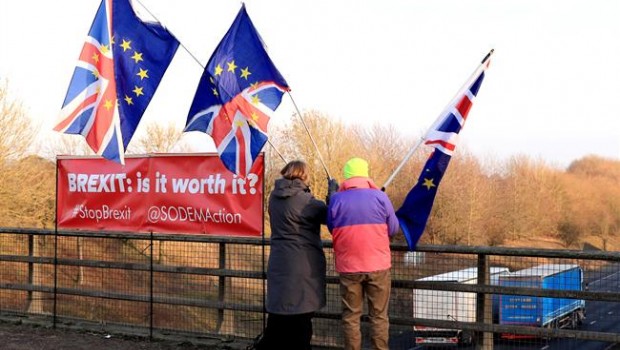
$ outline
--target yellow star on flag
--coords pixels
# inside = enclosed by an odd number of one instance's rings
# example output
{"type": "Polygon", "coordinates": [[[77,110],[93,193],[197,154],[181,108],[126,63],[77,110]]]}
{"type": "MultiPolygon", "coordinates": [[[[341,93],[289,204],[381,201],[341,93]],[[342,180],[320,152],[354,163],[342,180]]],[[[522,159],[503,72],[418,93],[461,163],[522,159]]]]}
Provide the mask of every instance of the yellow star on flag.
{"type": "Polygon", "coordinates": [[[133,90],[132,91],[136,94],[134,95],[139,96],[144,95],[143,91],[143,87],[141,87],[135,86],[133,90]]]}
{"type": "Polygon", "coordinates": [[[235,61],[234,60],[230,62],[227,62],[228,67],[227,71],[230,72],[234,73],[236,68],[238,67],[235,65],[235,61]]]}
{"type": "Polygon", "coordinates": [[[113,106],[113,105],[112,101],[108,100],[106,100],[104,104],[104,107],[108,110],[110,110],[113,106]]]}
{"type": "Polygon", "coordinates": [[[143,61],[142,55],[143,54],[136,51],[134,51],[134,53],[131,58],[135,61],[136,64],[141,61],[143,61]]]}
{"type": "Polygon", "coordinates": [[[436,186],[433,182],[433,179],[429,179],[425,178],[422,186],[428,187],[427,188],[427,190],[429,190],[433,187],[437,187],[436,186]]]}
{"type": "Polygon", "coordinates": [[[125,96],[124,100],[126,101],[128,105],[133,105],[133,99],[129,96],[125,95],[125,96]]]}
{"type": "Polygon", "coordinates": [[[216,76],[221,75],[222,71],[223,73],[223,68],[218,64],[215,68],[215,70],[214,75],[216,76]]]}
{"type": "Polygon", "coordinates": [[[246,69],[241,69],[241,73],[240,77],[243,78],[245,78],[247,80],[249,76],[249,75],[253,74],[249,71],[249,67],[244,68],[246,69]]]}
{"type": "Polygon", "coordinates": [[[140,76],[141,80],[145,79],[143,78],[147,78],[149,77],[148,74],[148,70],[143,70],[145,69],[140,68],[140,70],[136,75],[140,76]]]}
{"type": "Polygon", "coordinates": [[[123,48],[123,52],[125,52],[130,49],[131,49],[131,41],[128,41],[124,39],[123,38],[122,43],[120,46],[123,48]]]}

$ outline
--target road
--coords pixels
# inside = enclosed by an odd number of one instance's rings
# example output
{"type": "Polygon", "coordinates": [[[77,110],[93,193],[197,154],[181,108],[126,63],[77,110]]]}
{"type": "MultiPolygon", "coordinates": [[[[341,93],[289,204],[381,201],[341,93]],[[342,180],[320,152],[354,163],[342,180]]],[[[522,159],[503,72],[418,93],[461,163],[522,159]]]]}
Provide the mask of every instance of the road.
{"type": "MultiPolygon", "coordinates": [[[[620,350],[620,344],[615,344],[597,341],[588,341],[569,339],[525,339],[517,341],[495,341],[494,350],[613,350],[620,350]]],[[[580,330],[604,332],[615,332],[620,333],[620,303],[616,302],[588,301],[586,303],[586,318],[580,330]]],[[[606,265],[605,270],[596,270],[584,273],[584,281],[590,291],[605,291],[616,292],[620,290],[620,264],[606,265]]],[[[425,349],[425,347],[415,345],[413,332],[404,328],[392,329],[390,341],[390,350],[418,350],[425,349]]],[[[460,349],[474,349],[473,345],[468,347],[460,347],[460,349]]]]}

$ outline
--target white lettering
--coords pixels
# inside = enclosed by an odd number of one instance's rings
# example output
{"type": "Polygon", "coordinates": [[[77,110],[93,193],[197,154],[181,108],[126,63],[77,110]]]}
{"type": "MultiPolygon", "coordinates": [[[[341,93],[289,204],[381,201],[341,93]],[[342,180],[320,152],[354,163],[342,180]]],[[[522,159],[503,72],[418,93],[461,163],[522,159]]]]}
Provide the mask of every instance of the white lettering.
{"type": "Polygon", "coordinates": [[[107,205],[103,205],[99,208],[89,208],[84,205],[78,205],[74,208],[73,213],[74,217],[77,217],[81,219],[85,219],[94,220],[97,222],[104,220],[131,220],[131,208],[127,206],[122,209],[112,209],[107,205]]]}
{"type": "Polygon", "coordinates": [[[125,187],[126,173],[107,174],[80,174],[70,173],[66,175],[70,192],[85,192],[90,193],[113,192],[125,192],[125,187]]]}
{"type": "Polygon", "coordinates": [[[148,220],[152,222],[160,222],[164,221],[171,222],[192,222],[224,224],[238,224],[242,223],[242,216],[238,213],[227,213],[225,207],[217,210],[198,208],[178,206],[166,206],[156,207],[157,206],[149,208],[149,216],[148,220]]]}
{"type": "Polygon", "coordinates": [[[216,174],[215,176],[212,174],[207,177],[199,179],[193,178],[173,178],[172,183],[173,193],[205,194],[205,193],[212,194],[224,193],[226,183],[225,179],[221,178],[221,174],[216,174]]]}

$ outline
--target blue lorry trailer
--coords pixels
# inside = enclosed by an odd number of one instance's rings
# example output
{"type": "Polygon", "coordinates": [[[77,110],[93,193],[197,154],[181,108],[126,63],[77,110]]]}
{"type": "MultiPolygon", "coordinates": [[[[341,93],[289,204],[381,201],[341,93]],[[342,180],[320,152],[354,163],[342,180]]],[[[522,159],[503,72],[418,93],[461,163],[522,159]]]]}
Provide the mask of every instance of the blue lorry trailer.
{"type": "MultiPolygon", "coordinates": [[[[575,328],[579,326],[585,317],[585,301],[578,299],[509,295],[500,295],[500,310],[499,324],[554,328],[575,328]]],[[[560,290],[582,290],[583,280],[583,271],[578,265],[570,264],[546,264],[517,271],[507,275],[499,276],[499,286],[560,290]]],[[[515,338],[505,333],[504,338],[515,338]]]]}

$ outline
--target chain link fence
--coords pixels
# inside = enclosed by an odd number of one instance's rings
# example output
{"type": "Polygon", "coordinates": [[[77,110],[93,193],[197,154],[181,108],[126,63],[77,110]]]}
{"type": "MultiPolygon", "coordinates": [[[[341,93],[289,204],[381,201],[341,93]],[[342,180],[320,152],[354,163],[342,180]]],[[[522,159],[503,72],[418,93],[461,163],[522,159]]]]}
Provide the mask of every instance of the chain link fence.
{"type": "MultiPolygon", "coordinates": [[[[2,228],[0,232],[0,312],[5,315],[24,315],[38,318],[53,325],[69,323],[107,331],[163,338],[170,334],[192,337],[213,337],[234,339],[248,342],[262,331],[266,320],[264,311],[266,262],[269,254],[269,240],[249,238],[97,232],[74,232],[2,228]]],[[[613,252],[446,246],[422,246],[415,252],[408,252],[404,245],[393,245],[392,293],[390,304],[390,349],[416,349],[428,346],[460,346],[464,348],[499,349],[605,349],[620,341],[620,254],[613,252]]],[[[324,243],[328,262],[327,306],[318,312],[314,321],[313,346],[318,349],[341,348],[343,343],[340,321],[340,298],[337,274],[334,269],[331,241],[324,243]]],[[[368,322],[364,315],[362,326],[365,347],[370,348],[368,322]]]]}

